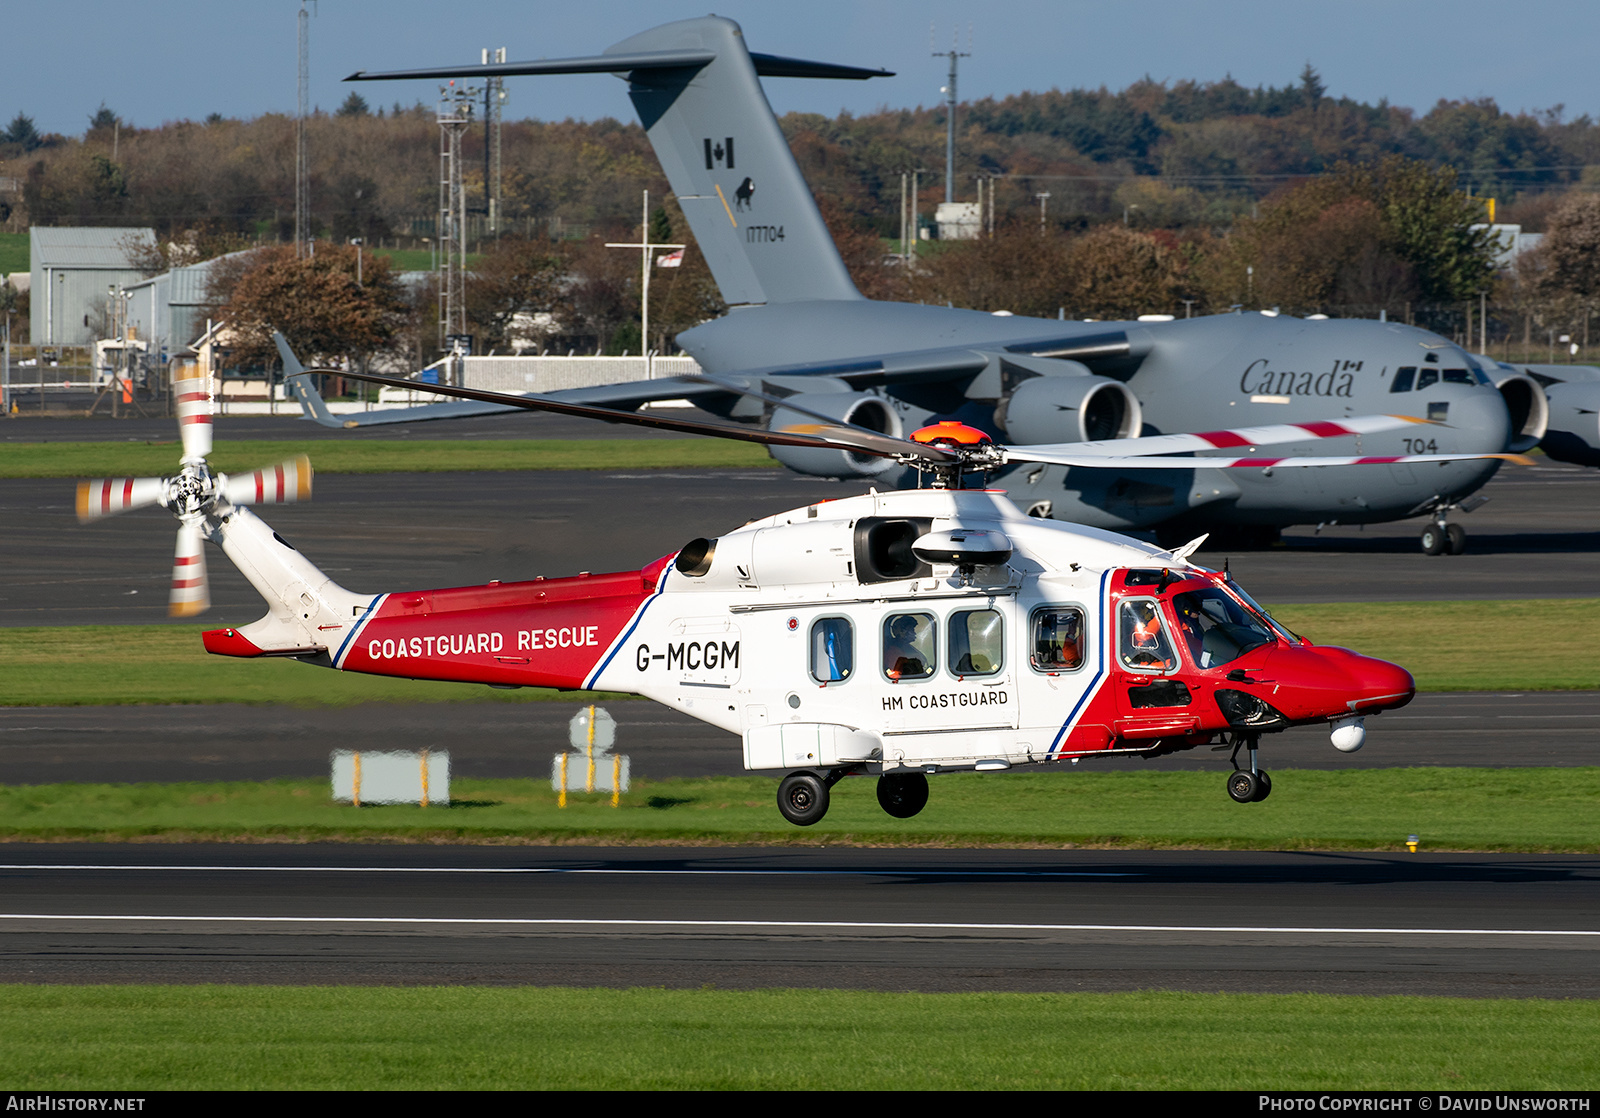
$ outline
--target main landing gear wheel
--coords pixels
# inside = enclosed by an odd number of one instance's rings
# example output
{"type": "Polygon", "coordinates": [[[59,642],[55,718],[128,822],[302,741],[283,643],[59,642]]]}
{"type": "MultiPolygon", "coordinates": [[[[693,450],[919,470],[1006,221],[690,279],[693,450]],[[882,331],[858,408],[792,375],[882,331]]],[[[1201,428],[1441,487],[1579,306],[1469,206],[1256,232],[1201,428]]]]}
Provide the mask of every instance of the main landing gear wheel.
{"type": "Polygon", "coordinates": [[[820,821],[827,813],[830,797],[828,785],[813,773],[802,772],[789,774],[780,783],[777,795],[778,809],[786,820],[797,826],[810,826],[820,821]]]}
{"type": "Polygon", "coordinates": [[[1466,544],[1466,532],[1459,524],[1433,524],[1423,529],[1420,538],[1421,550],[1429,556],[1445,554],[1459,555],[1464,553],[1466,544]]]}
{"type": "Polygon", "coordinates": [[[877,785],[877,797],[880,805],[886,813],[895,818],[910,818],[916,815],[925,807],[929,797],[929,786],[925,775],[919,772],[907,773],[892,773],[881,775],[877,785]]]}
{"type": "Polygon", "coordinates": [[[1262,797],[1262,784],[1258,775],[1247,770],[1237,770],[1227,777],[1227,793],[1235,801],[1242,804],[1252,802],[1262,797]]]}

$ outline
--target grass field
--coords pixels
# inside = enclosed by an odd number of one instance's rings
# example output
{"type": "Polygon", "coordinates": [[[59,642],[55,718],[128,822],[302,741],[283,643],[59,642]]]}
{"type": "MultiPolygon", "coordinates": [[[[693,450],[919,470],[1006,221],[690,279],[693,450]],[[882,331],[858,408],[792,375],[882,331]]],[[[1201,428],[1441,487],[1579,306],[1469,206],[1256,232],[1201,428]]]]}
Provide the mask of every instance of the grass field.
{"type": "MultiPolygon", "coordinates": [[[[231,702],[343,707],[364,702],[533,701],[554,698],[584,702],[582,694],[529,689],[506,691],[474,685],[405,680],[321,670],[281,659],[244,660],[206,655],[198,638],[205,625],[0,628],[0,707],[231,702]]],[[[1600,687],[1600,647],[1590,644],[1566,645],[1545,640],[1548,631],[1590,631],[1600,628],[1600,599],[1485,603],[1396,603],[1286,606],[1275,612],[1285,623],[1322,644],[1342,645],[1402,664],[1413,672],[1422,690],[1568,690],[1600,687]]]]}
{"type": "MultiPolygon", "coordinates": [[[[776,463],[760,445],[709,439],[635,439],[442,441],[364,440],[222,440],[207,461],[215,471],[228,473],[245,471],[308,453],[317,472],[332,474],[367,474],[409,472],[727,467],[777,467],[776,463]]],[[[90,478],[106,476],[165,476],[176,472],[181,450],[175,440],[151,442],[52,443],[0,442],[0,478],[90,478]]]]}
{"type": "Polygon", "coordinates": [[[0,277],[13,272],[27,272],[30,268],[30,233],[0,233],[0,277]]]}
{"type": "Polygon", "coordinates": [[[762,991],[456,987],[0,986],[0,1083],[8,1090],[393,1090],[424,1089],[777,1090],[1285,1090],[1574,1091],[1600,1088],[1600,1002],[1290,995],[1258,996],[1146,992],[1133,994],[881,993],[829,990],[762,991]]]}
{"type": "MultiPolygon", "coordinates": [[[[1262,804],[1238,805],[1225,796],[1221,772],[1096,772],[1092,760],[1076,767],[1004,774],[949,774],[932,780],[930,805],[914,819],[896,820],[880,810],[872,778],[846,779],[833,787],[831,811],[821,823],[802,830],[784,823],[775,808],[776,781],[759,776],[637,781],[615,809],[608,794],[570,794],[567,808],[560,808],[547,778],[452,781],[450,805],[353,806],[334,803],[326,780],[217,783],[20,785],[0,787],[0,841],[323,841],[660,844],[837,844],[952,847],[979,846],[1399,851],[1414,833],[1428,851],[1600,852],[1593,807],[1600,797],[1600,768],[1298,770],[1273,764],[1273,796],[1262,804]]],[[[547,756],[529,756],[530,773],[549,772],[547,756]]],[[[626,752],[648,751],[649,743],[622,744],[626,752]]]]}

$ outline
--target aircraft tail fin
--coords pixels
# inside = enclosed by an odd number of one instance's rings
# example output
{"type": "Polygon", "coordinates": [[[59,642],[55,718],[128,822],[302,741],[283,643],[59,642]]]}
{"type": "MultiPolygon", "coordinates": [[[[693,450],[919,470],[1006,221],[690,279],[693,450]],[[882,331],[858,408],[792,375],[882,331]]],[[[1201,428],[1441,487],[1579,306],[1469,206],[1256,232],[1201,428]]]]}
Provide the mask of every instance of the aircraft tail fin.
{"type": "Polygon", "coordinates": [[[304,417],[327,427],[343,427],[342,422],[334,417],[315,387],[311,375],[307,373],[281,332],[274,331],[273,337],[284,366],[285,384],[300,404],[304,417]]]}
{"type": "Polygon", "coordinates": [[[870,72],[832,75],[826,67],[784,59],[752,58],[738,24],[725,18],[707,17],[669,24],[640,34],[608,48],[606,55],[661,51],[703,51],[713,57],[702,65],[630,70],[629,95],[724,298],[731,305],[860,298],[766,98],[759,79],[758,60],[775,76],[865,76],[870,72]]]}
{"type": "Polygon", "coordinates": [[[630,96],[726,303],[737,305],[860,298],[771,109],[759,80],[761,76],[859,80],[892,74],[886,71],[750,53],[737,22],[711,16],[667,24],[631,37],[596,56],[351,74],[347,81],[588,73],[613,73],[628,79],[630,96]]]}

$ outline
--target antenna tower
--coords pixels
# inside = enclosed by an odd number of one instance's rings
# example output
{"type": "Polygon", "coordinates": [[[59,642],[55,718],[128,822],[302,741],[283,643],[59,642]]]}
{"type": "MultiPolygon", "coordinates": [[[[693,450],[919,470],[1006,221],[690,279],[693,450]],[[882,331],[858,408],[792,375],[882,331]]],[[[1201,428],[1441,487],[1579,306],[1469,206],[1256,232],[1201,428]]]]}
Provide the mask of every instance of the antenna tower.
{"type": "Polygon", "coordinates": [[[958,58],[971,56],[971,31],[969,26],[969,52],[958,51],[958,35],[953,38],[952,49],[946,52],[932,51],[933,57],[948,57],[950,65],[947,85],[944,89],[947,103],[947,154],[945,184],[945,199],[947,203],[954,202],[955,172],[955,123],[957,104],[957,72],[958,58]]]}
{"type": "MultiPolygon", "coordinates": [[[[503,76],[488,76],[484,86],[485,123],[485,201],[488,229],[491,238],[498,238],[502,203],[502,142],[501,129],[503,105],[507,98],[503,76]]],[[[504,64],[507,59],[506,47],[493,50],[484,49],[482,53],[483,64],[504,64]]]]}
{"type": "Polygon", "coordinates": [[[298,16],[298,72],[297,95],[295,225],[294,237],[297,257],[304,256],[310,235],[309,168],[306,128],[309,111],[309,17],[305,0],[301,0],[298,16]]]}
{"type": "Polygon", "coordinates": [[[464,294],[467,214],[462,174],[462,136],[471,124],[477,88],[457,87],[453,81],[442,87],[436,118],[441,130],[440,197],[438,234],[440,253],[439,348],[446,349],[451,335],[465,335],[465,298],[464,294]]]}

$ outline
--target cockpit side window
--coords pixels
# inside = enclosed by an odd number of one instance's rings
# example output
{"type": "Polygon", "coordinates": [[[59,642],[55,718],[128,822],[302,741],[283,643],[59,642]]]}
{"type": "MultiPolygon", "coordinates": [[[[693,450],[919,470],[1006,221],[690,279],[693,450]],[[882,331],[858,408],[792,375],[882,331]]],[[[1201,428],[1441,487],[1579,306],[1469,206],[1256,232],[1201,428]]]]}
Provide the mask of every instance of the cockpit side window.
{"type": "Polygon", "coordinates": [[[1474,383],[1474,379],[1467,369],[1461,368],[1448,368],[1443,370],[1443,379],[1446,383],[1469,384],[1474,383]]]}
{"type": "Polygon", "coordinates": [[[1133,599],[1124,601],[1119,608],[1119,656],[1123,666],[1131,670],[1166,672],[1177,668],[1177,661],[1163,625],[1157,602],[1152,599],[1133,599]]]}
{"type": "Polygon", "coordinates": [[[1421,370],[1417,385],[1418,390],[1425,389],[1438,382],[1440,378],[1440,371],[1436,369],[1431,369],[1425,368],[1421,370]]]}
{"type": "Polygon", "coordinates": [[[1391,393],[1407,392],[1413,390],[1416,374],[1416,367],[1402,367],[1397,370],[1390,389],[1391,393]]]}
{"type": "Polygon", "coordinates": [[[1172,603],[1179,631],[1183,636],[1193,663],[1201,669],[1214,668],[1232,661],[1252,649],[1274,642],[1273,634],[1262,621],[1219,589],[1209,588],[1176,595],[1172,603]]]}

